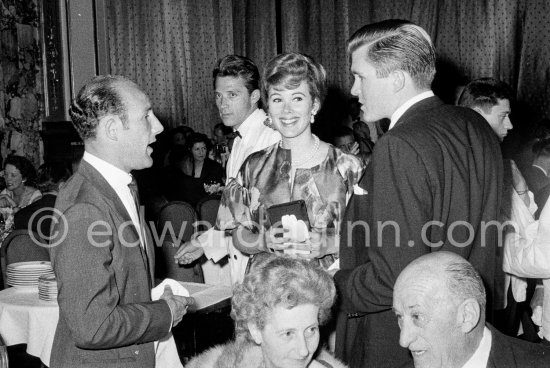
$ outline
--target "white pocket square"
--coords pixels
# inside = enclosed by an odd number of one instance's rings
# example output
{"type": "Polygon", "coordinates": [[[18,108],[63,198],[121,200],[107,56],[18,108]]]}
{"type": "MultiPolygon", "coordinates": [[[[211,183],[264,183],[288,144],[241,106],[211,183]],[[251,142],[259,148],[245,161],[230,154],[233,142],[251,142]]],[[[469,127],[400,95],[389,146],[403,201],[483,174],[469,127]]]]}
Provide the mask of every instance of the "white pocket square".
{"type": "Polygon", "coordinates": [[[355,195],[366,195],[369,193],[366,190],[358,186],[360,185],[356,184],[353,187],[353,191],[355,195]]]}

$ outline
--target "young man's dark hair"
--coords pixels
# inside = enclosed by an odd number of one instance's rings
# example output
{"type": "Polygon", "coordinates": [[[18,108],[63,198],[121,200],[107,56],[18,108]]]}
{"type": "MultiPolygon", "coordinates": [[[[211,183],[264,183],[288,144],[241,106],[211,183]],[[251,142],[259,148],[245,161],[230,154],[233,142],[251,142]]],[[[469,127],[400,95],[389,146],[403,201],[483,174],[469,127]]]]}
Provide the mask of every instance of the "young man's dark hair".
{"type": "Polygon", "coordinates": [[[469,83],[464,89],[458,101],[458,105],[471,108],[478,107],[488,113],[492,107],[498,104],[498,100],[512,100],[512,92],[509,86],[505,83],[493,78],[480,78],[469,83]]]}
{"type": "Polygon", "coordinates": [[[241,77],[244,79],[247,90],[251,93],[255,90],[259,89],[260,75],[257,66],[249,58],[237,55],[227,55],[219,60],[213,71],[213,82],[215,87],[216,78],[229,76],[234,77],[241,77]]]}

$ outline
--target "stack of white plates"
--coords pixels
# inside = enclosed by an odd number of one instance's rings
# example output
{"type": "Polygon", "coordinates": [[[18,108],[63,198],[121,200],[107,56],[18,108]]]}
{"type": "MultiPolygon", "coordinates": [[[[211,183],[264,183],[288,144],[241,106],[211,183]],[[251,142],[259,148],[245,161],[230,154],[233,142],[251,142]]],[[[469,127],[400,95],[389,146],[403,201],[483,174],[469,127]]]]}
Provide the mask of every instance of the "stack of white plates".
{"type": "Polygon", "coordinates": [[[43,275],[54,276],[53,270],[50,261],[32,261],[30,262],[22,262],[12,263],[7,266],[6,273],[7,284],[17,288],[37,288],[39,277],[43,275]]]}
{"type": "Polygon", "coordinates": [[[57,282],[55,276],[51,275],[43,275],[39,277],[38,286],[39,295],[39,299],[47,301],[57,300],[57,282]]]}

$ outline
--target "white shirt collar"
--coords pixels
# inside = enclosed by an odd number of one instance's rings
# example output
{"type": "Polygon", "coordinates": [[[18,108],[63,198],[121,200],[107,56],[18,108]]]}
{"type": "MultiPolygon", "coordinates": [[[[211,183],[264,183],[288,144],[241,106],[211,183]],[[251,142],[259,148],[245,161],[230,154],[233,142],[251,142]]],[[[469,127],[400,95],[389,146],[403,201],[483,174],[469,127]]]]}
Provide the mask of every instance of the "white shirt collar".
{"type": "Polygon", "coordinates": [[[430,97],[434,97],[434,93],[430,90],[421,93],[415,96],[408,100],[397,109],[395,111],[392,115],[390,125],[388,130],[393,128],[399,119],[411,106],[420,101],[430,97]]]}
{"type": "Polygon", "coordinates": [[[139,215],[132,194],[128,185],[132,180],[132,176],[128,173],[118,168],[106,161],[86,151],[84,153],[83,160],[87,162],[91,165],[105,178],[108,183],[114,190],[123,204],[139,234],[142,246],[145,244],[140,227],[139,215]]]}
{"type": "Polygon", "coordinates": [[[237,128],[243,138],[236,137],[233,144],[232,150],[227,163],[226,170],[226,174],[227,180],[236,177],[241,166],[247,157],[252,153],[261,150],[278,142],[281,138],[280,134],[276,131],[264,125],[264,122],[267,117],[264,111],[260,109],[257,109],[237,128]]]}
{"type": "Polygon", "coordinates": [[[255,128],[255,124],[256,126],[258,124],[258,120],[265,120],[267,117],[264,111],[258,108],[252,112],[243,122],[239,127],[237,130],[243,138],[247,136],[249,131],[255,128]]]}
{"type": "Polygon", "coordinates": [[[83,159],[99,171],[102,176],[106,179],[108,183],[118,185],[123,185],[127,186],[132,180],[132,176],[128,173],[127,173],[106,161],[86,151],[84,151],[83,159]]]}
{"type": "Polygon", "coordinates": [[[470,358],[463,366],[462,368],[483,368],[487,367],[492,343],[492,336],[490,330],[486,327],[484,327],[483,336],[480,342],[478,347],[474,353],[470,358]]]}

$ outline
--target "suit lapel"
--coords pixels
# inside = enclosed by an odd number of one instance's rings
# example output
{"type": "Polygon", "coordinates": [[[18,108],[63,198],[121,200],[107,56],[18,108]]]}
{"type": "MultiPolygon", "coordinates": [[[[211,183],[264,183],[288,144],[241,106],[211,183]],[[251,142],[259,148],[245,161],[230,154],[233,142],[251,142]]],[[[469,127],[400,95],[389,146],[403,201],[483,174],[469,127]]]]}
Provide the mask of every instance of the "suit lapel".
{"type": "MultiPolygon", "coordinates": [[[[118,195],[112,187],[106,180],[101,173],[95,169],[92,165],[83,160],[79,168],[80,173],[97,188],[98,188],[100,192],[104,194],[104,198],[108,200],[115,211],[117,213],[122,217],[123,222],[132,221],[130,216],[124,205],[118,195]]],[[[134,232],[137,237],[139,237],[137,230],[134,225],[132,227],[134,232]]]]}
{"type": "MultiPolygon", "coordinates": [[[[137,229],[134,225],[128,212],[118,195],[112,187],[106,180],[100,172],[96,170],[93,166],[86,161],[82,160],[78,170],[87,180],[91,182],[94,187],[98,188],[99,191],[104,194],[104,197],[114,210],[114,212],[121,216],[121,223],[126,223],[130,222],[133,225],[128,227],[133,233],[135,241],[139,241],[140,238],[137,229]]],[[[151,267],[151,257],[148,256],[155,252],[153,252],[149,249],[145,249],[145,247],[140,245],[138,247],[144,266],[147,271],[150,286],[152,286],[153,279],[153,267],[151,267]]],[[[146,230],[147,242],[149,244],[153,244],[152,238],[150,232],[145,224],[144,225],[146,230]]],[[[115,229],[117,234],[119,229],[115,229]]]]}
{"type": "Polygon", "coordinates": [[[149,270],[149,274],[150,288],[154,287],[154,268],[155,262],[154,247],[154,243],[152,235],[148,225],[143,220],[144,233],[146,237],[146,243],[145,247],[146,256],[145,261],[148,262],[147,267],[148,272],[149,270]]]}

